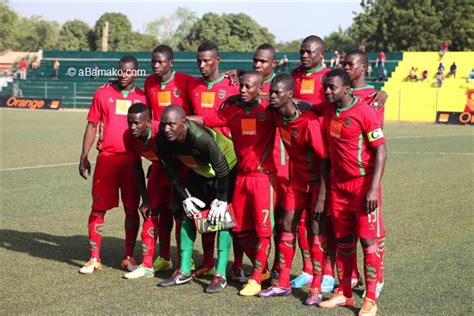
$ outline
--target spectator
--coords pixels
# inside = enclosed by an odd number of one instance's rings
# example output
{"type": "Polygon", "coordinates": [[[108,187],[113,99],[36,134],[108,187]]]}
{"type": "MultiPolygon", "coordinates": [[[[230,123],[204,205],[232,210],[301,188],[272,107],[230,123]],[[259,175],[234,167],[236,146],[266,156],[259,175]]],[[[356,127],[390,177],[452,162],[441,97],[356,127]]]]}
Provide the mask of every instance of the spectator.
{"type": "Polygon", "coordinates": [[[425,80],[428,79],[428,70],[424,70],[421,75],[422,82],[423,81],[425,80]]]}
{"type": "Polygon", "coordinates": [[[334,51],[333,57],[331,58],[330,63],[330,67],[337,67],[339,65],[340,57],[340,53],[339,55],[338,51],[334,51]]]}
{"type": "Polygon", "coordinates": [[[383,67],[379,68],[378,78],[377,81],[386,81],[387,79],[387,72],[386,68],[382,66],[383,67]]]}
{"type": "Polygon", "coordinates": [[[27,60],[26,62],[25,58],[22,58],[20,62],[19,63],[19,69],[20,79],[22,80],[26,80],[26,77],[28,65],[27,60]]]}
{"type": "Polygon", "coordinates": [[[448,47],[449,45],[447,41],[445,41],[441,44],[441,48],[439,52],[440,59],[442,59],[447,51],[448,51],[448,47]]]}
{"type": "Polygon", "coordinates": [[[412,67],[406,79],[406,81],[418,81],[418,78],[416,73],[418,69],[419,68],[412,67]]]}
{"type": "Polygon", "coordinates": [[[367,77],[371,77],[372,71],[373,71],[372,67],[370,63],[368,63],[367,70],[367,77]]]}
{"type": "Polygon", "coordinates": [[[441,73],[439,70],[436,76],[436,85],[439,89],[442,86],[443,80],[444,79],[442,71],[441,73]]]}
{"type": "Polygon", "coordinates": [[[41,61],[39,57],[37,56],[33,62],[31,63],[31,67],[32,69],[36,69],[40,67],[41,61]]]}
{"type": "Polygon", "coordinates": [[[384,67],[384,64],[386,60],[386,56],[384,52],[382,51],[380,51],[376,60],[376,69],[378,66],[380,62],[381,64],[381,66],[384,67]]]}
{"type": "Polygon", "coordinates": [[[467,81],[468,83],[472,81],[470,80],[474,80],[474,69],[473,67],[467,77],[467,81]]]}
{"type": "Polygon", "coordinates": [[[440,73],[444,74],[445,67],[443,63],[441,62],[440,61],[438,68],[438,72],[442,72],[440,73]]]}
{"type": "Polygon", "coordinates": [[[288,63],[289,61],[286,55],[283,55],[283,56],[279,62],[278,67],[278,72],[285,72],[288,66],[288,63]]]}
{"type": "Polygon", "coordinates": [[[53,68],[53,75],[52,79],[58,79],[59,73],[60,64],[57,58],[54,59],[53,68]]]}
{"type": "Polygon", "coordinates": [[[447,77],[454,76],[452,77],[456,78],[457,66],[454,61],[453,63],[450,67],[450,71],[447,76],[447,77]]]}

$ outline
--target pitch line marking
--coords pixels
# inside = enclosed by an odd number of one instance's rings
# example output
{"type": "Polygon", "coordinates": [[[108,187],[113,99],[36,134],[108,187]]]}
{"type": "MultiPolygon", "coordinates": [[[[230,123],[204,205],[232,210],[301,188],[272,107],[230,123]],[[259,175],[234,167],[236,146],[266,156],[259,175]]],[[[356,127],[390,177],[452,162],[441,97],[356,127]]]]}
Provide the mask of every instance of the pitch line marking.
{"type": "MultiPolygon", "coordinates": [[[[20,167],[8,168],[0,169],[1,172],[6,171],[15,171],[22,170],[39,169],[44,168],[61,167],[65,166],[78,165],[78,162],[73,162],[75,163],[63,163],[59,164],[43,165],[30,166],[20,167]]],[[[91,164],[95,164],[95,162],[91,162],[91,164]]]]}
{"type": "Polygon", "coordinates": [[[400,151],[389,151],[388,154],[405,154],[424,155],[449,155],[468,156],[474,156],[474,153],[470,153],[454,152],[420,152],[400,151]]]}
{"type": "Polygon", "coordinates": [[[421,135],[395,136],[389,137],[388,135],[387,139],[403,139],[422,138],[429,138],[446,137],[450,137],[469,136],[474,136],[474,134],[470,133],[472,134],[454,134],[436,135],[421,135]]]}

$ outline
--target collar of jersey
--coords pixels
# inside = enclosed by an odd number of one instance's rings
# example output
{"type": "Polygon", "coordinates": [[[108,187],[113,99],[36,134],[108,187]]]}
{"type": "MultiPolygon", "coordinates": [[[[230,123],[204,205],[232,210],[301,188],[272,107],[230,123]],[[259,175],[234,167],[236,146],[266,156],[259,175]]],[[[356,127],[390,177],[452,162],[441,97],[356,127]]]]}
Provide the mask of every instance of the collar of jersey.
{"type": "Polygon", "coordinates": [[[350,109],[355,105],[358,100],[358,98],[356,97],[354,97],[353,101],[348,105],[347,106],[342,108],[336,107],[336,116],[339,117],[343,111],[346,111],[350,109]]]}
{"type": "Polygon", "coordinates": [[[150,124],[148,135],[146,140],[143,145],[146,148],[148,146],[149,142],[152,137],[152,128],[150,124]]]}
{"type": "Polygon", "coordinates": [[[273,71],[272,74],[268,79],[264,80],[264,84],[269,82],[273,80],[275,77],[276,75],[273,71]]]}
{"type": "Polygon", "coordinates": [[[209,82],[204,80],[204,82],[207,86],[208,89],[212,89],[213,85],[220,82],[221,81],[225,78],[225,76],[223,73],[219,78],[213,81],[209,81],[209,82]]]}
{"type": "Polygon", "coordinates": [[[323,64],[320,66],[316,67],[306,70],[306,75],[310,75],[315,72],[317,72],[322,70],[327,67],[323,64]]]}
{"type": "Polygon", "coordinates": [[[166,85],[174,79],[174,76],[176,72],[175,70],[172,70],[171,77],[166,80],[162,82],[160,82],[160,86],[162,90],[166,88],[166,85]]]}
{"type": "Polygon", "coordinates": [[[113,85],[112,85],[116,90],[121,92],[123,97],[126,98],[129,96],[127,95],[135,91],[136,86],[135,85],[131,88],[133,89],[127,90],[120,90],[115,84],[113,85]]]}
{"type": "Polygon", "coordinates": [[[287,117],[289,118],[283,116],[282,118],[283,122],[285,125],[292,121],[296,119],[302,114],[298,109],[295,103],[295,106],[296,110],[294,115],[290,117],[287,117]]]}
{"type": "Polygon", "coordinates": [[[373,85],[366,84],[366,85],[361,87],[355,88],[351,88],[352,91],[362,90],[371,88],[375,88],[374,87],[373,85]]]}
{"type": "Polygon", "coordinates": [[[236,101],[237,105],[247,110],[251,109],[259,105],[260,105],[260,98],[257,99],[257,100],[247,103],[240,100],[240,99],[236,101]]]}

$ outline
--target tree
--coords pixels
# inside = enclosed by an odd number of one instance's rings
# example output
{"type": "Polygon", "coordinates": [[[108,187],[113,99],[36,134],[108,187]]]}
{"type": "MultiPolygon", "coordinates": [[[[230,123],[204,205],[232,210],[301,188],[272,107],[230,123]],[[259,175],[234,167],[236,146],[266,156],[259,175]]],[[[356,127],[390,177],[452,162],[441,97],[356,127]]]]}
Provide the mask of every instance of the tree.
{"type": "Polygon", "coordinates": [[[136,32],[133,32],[131,38],[131,46],[133,47],[132,51],[151,51],[157,46],[158,42],[156,38],[150,35],[147,35],[136,32]]]}
{"type": "Polygon", "coordinates": [[[350,35],[350,29],[343,30],[340,26],[337,32],[331,32],[328,36],[324,37],[325,48],[326,52],[339,51],[339,52],[344,51],[348,51],[352,49],[356,48],[355,42],[350,35]]]}
{"type": "Polygon", "coordinates": [[[207,40],[215,41],[221,51],[252,51],[262,43],[266,43],[273,44],[275,40],[274,35],[269,32],[266,28],[262,27],[250,17],[245,14],[225,14],[220,16],[214,13],[205,13],[201,19],[194,23],[184,41],[180,43],[180,47],[186,47],[193,50],[197,48],[202,41],[207,40]]]}
{"type": "Polygon", "coordinates": [[[189,9],[178,7],[176,11],[170,16],[163,16],[145,25],[145,33],[156,38],[159,43],[167,44],[174,49],[178,49],[178,44],[183,41],[186,36],[193,25],[198,19],[195,12],[189,10],[189,9]]]}
{"type": "Polygon", "coordinates": [[[59,50],[69,50],[90,51],[90,44],[91,30],[89,26],[84,22],[80,20],[73,20],[65,22],[61,29],[59,36],[58,47],[59,50]]]}
{"type": "Polygon", "coordinates": [[[0,51],[8,49],[15,50],[19,49],[19,46],[16,40],[17,34],[17,27],[19,18],[17,14],[9,8],[7,1],[2,0],[0,3],[0,21],[2,21],[0,24],[0,34],[2,34],[0,37],[0,51]]]}
{"type": "Polygon", "coordinates": [[[296,39],[298,40],[294,40],[287,42],[281,42],[274,45],[274,46],[277,51],[284,52],[299,52],[301,44],[303,40],[304,39],[296,39]]]}
{"type": "Polygon", "coordinates": [[[27,18],[20,18],[18,22],[16,37],[16,41],[18,42],[18,49],[28,51],[37,51],[41,49],[48,50],[57,49],[57,44],[59,36],[60,27],[57,22],[43,20],[40,16],[34,16],[29,19],[27,18]]]}
{"type": "Polygon", "coordinates": [[[367,50],[385,50],[398,51],[407,50],[411,51],[438,50],[442,41],[447,40],[450,44],[450,49],[457,50],[467,50],[472,49],[474,42],[474,21],[472,17],[474,13],[474,3],[469,0],[415,0],[411,1],[405,0],[393,0],[379,1],[373,0],[371,1],[362,1],[363,12],[354,17],[351,34],[358,44],[364,44],[367,50]]]}
{"type": "Polygon", "coordinates": [[[104,13],[99,19],[96,23],[94,29],[94,40],[95,44],[92,48],[95,50],[100,50],[102,45],[102,36],[103,28],[107,20],[109,24],[108,50],[113,51],[122,51],[133,50],[133,41],[131,41],[132,33],[132,26],[128,18],[124,14],[120,13],[104,13]]]}

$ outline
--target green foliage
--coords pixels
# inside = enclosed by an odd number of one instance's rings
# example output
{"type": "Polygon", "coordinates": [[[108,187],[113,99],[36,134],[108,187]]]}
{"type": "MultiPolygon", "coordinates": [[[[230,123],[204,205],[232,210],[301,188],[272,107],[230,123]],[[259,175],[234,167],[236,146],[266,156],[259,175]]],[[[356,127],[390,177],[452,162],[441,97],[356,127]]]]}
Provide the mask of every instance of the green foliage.
{"type": "Polygon", "coordinates": [[[274,45],[274,46],[277,51],[288,52],[299,52],[300,47],[303,40],[304,39],[297,39],[299,40],[295,40],[287,42],[281,42],[274,45]]]}
{"type": "Polygon", "coordinates": [[[0,50],[10,49],[15,50],[19,50],[19,45],[17,41],[17,27],[19,18],[17,14],[9,8],[8,3],[4,0],[0,0],[0,35],[0,50]]]}
{"type": "Polygon", "coordinates": [[[412,1],[402,0],[395,0],[377,1],[361,1],[364,11],[355,17],[351,33],[357,43],[365,45],[367,50],[414,51],[438,50],[445,39],[449,42],[451,50],[470,50],[474,45],[474,2],[467,0],[450,0],[446,1],[436,0],[416,0],[412,1]]]}
{"type": "Polygon", "coordinates": [[[325,48],[326,52],[339,51],[339,52],[343,51],[347,51],[356,47],[355,43],[353,39],[350,35],[350,29],[343,30],[340,26],[338,30],[339,31],[330,33],[329,35],[323,38],[325,44],[325,48]]]}
{"type": "Polygon", "coordinates": [[[153,36],[139,33],[137,32],[133,32],[131,36],[131,44],[133,48],[132,50],[135,51],[151,51],[156,47],[158,43],[157,39],[153,36]]]}
{"type": "Polygon", "coordinates": [[[104,13],[99,19],[96,23],[94,28],[94,32],[95,46],[92,48],[95,50],[101,50],[102,44],[102,36],[103,28],[107,20],[109,24],[108,51],[121,51],[134,50],[132,36],[132,26],[127,16],[121,13],[104,13]]]}
{"type": "Polygon", "coordinates": [[[59,50],[65,50],[86,51],[90,50],[91,42],[93,35],[91,30],[89,26],[84,22],[80,20],[74,20],[65,22],[61,29],[59,38],[58,47],[59,50]]]}
{"type": "Polygon", "coordinates": [[[57,22],[43,20],[40,16],[34,16],[29,19],[27,18],[20,18],[17,28],[17,40],[19,47],[19,49],[27,51],[49,50],[56,49],[59,37],[60,27],[57,22]]]}
{"type": "Polygon", "coordinates": [[[205,13],[203,17],[194,24],[183,42],[179,45],[181,49],[186,48],[193,50],[197,48],[202,41],[207,40],[215,41],[221,51],[253,51],[259,45],[263,43],[268,43],[273,44],[275,40],[274,35],[269,32],[265,27],[262,27],[250,17],[244,13],[236,14],[228,14],[218,15],[214,13],[205,13]]]}

